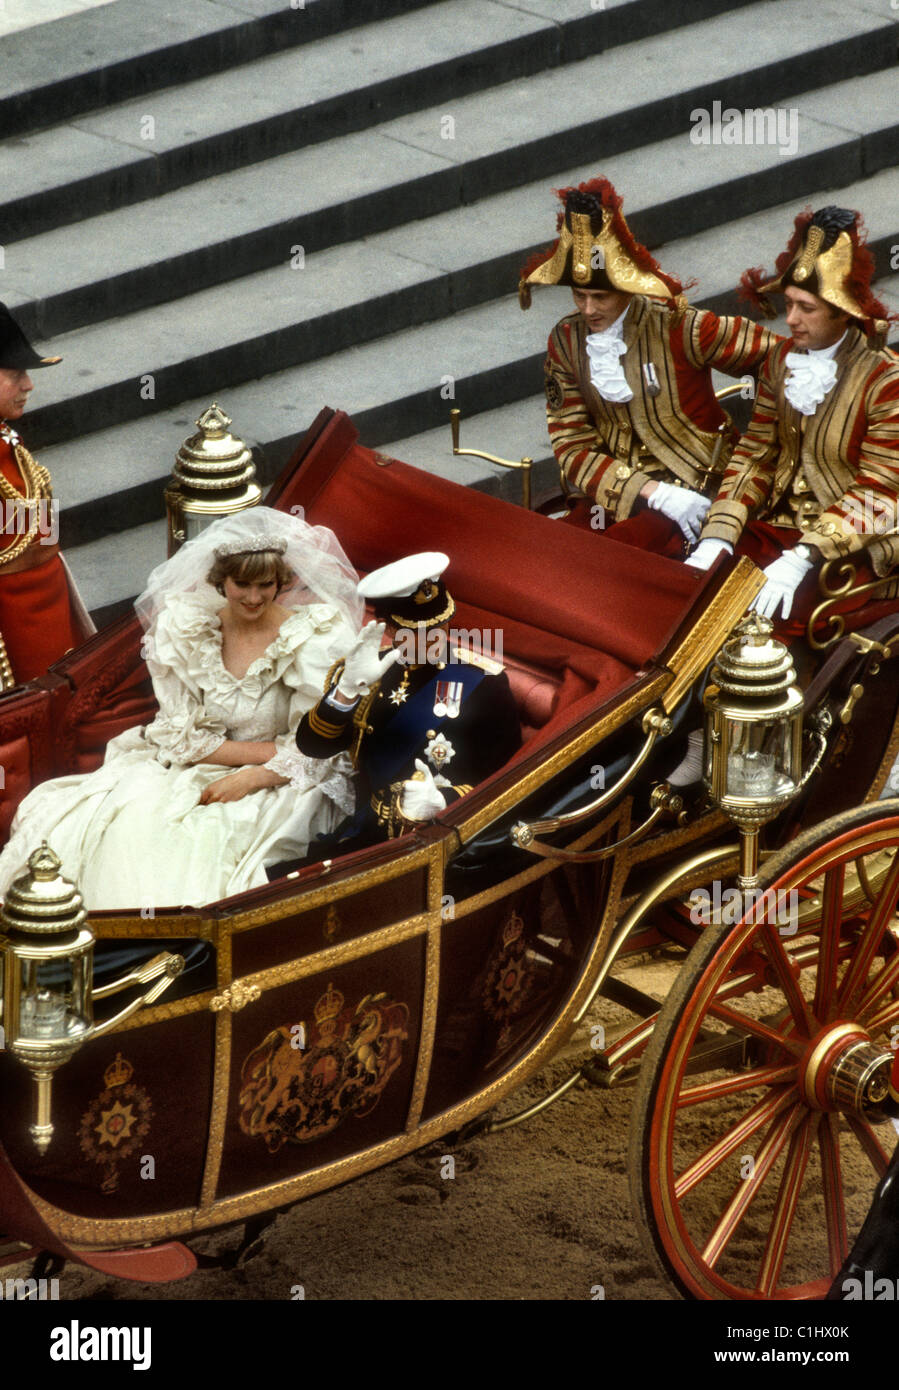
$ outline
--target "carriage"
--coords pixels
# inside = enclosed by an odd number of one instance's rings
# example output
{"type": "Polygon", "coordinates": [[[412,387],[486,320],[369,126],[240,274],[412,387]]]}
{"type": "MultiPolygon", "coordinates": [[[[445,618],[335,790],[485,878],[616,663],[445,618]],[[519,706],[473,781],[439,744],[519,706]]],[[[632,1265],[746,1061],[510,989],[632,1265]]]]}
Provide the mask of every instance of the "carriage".
{"type": "MultiPolygon", "coordinates": [[[[585,1019],[595,1020],[591,1053],[534,1111],[585,1078],[599,1085],[636,1084],[631,1151],[635,1208],[649,1248],[683,1295],[701,1298],[822,1297],[839,1269],[890,1155],[886,1084],[899,1025],[899,940],[893,918],[899,887],[899,801],[877,801],[899,749],[899,687],[889,667],[899,642],[895,602],[874,594],[839,629],[806,688],[806,772],[767,829],[757,896],[736,914],[721,911],[722,894],[746,869],[746,840],[698,784],[679,793],[665,782],[701,712],[696,691],[763,581],[749,561],[721,561],[706,575],[422,472],[361,445],[347,416],[323,410],[267,499],[334,529],[360,574],[425,544],[448,553],[457,624],[470,633],[498,635],[521,722],[522,748],[503,768],[415,832],[303,868],[221,903],[90,914],[96,946],[92,1002],[99,1022],[51,1077],[40,1083],[11,1046],[0,1053],[0,1261],[63,1258],[138,1281],[177,1279],[196,1267],[192,1236],[243,1222],[249,1240],[269,1214],[432,1143],[496,1126],[496,1107],[547,1065],[585,1019]],[[617,962],[660,946],[683,956],[676,982],[661,1004],[614,976],[617,962]],[[628,1005],[636,1021],[613,1032],[602,1025],[604,998],[628,1005]]],[[[154,714],[136,618],[126,616],[0,704],[3,833],[27,788],[50,776],[95,768],[110,737],[154,714]]],[[[11,1037],[13,989],[6,982],[4,1026],[11,1037]]]]}

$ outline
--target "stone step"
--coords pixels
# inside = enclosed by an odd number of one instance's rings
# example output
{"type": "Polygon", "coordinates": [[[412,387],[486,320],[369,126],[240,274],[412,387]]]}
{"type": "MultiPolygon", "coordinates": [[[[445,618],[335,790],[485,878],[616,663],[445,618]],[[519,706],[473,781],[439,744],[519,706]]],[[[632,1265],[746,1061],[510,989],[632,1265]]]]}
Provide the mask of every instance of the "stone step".
{"type": "MultiPolygon", "coordinates": [[[[401,229],[387,246],[432,265],[436,246],[453,262],[452,302],[460,307],[500,293],[532,250],[545,244],[550,223],[544,185],[537,182],[460,209],[468,137],[452,161],[398,142],[390,124],[280,157],[87,221],[76,236],[66,227],[18,242],[6,249],[4,298],[30,335],[51,340],[57,334],[132,312],[290,260],[298,246],[307,251],[347,243],[347,257],[354,256],[357,241],[400,223],[401,229]],[[446,205],[451,209],[408,225],[409,211],[446,205]],[[355,188],[355,201],[335,197],[334,188],[355,188]],[[303,188],[304,212],[297,217],[295,188],[303,188]],[[94,251],[97,244],[105,246],[101,266],[94,251]]],[[[794,97],[796,150],[784,158],[776,145],[694,146],[685,133],[608,160],[603,168],[621,190],[634,233],[649,246],[738,217],[747,204],[759,208],[839,178],[846,180],[894,164],[899,156],[899,119],[895,107],[896,70],[890,69],[865,78],[865,103],[851,105],[855,82],[842,82],[794,97]],[[653,202],[641,205],[640,194],[652,190],[653,202]]],[[[556,72],[545,90],[545,121],[564,108],[557,98],[565,74],[556,72]]],[[[514,82],[482,98],[500,108],[518,92],[514,82]]],[[[505,141],[498,135],[494,157],[505,158],[505,141]]]]}
{"type": "Polygon", "coordinates": [[[4,75],[4,90],[0,97],[0,126],[5,136],[19,135],[115,102],[127,100],[232,68],[286,48],[299,47],[356,26],[419,9],[436,0],[254,0],[236,5],[227,0],[153,0],[117,0],[100,8],[54,18],[55,22],[11,32],[0,38],[0,68],[4,75]]]}
{"type": "MultiPolygon", "coordinates": [[[[569,21],[554,22],[491,0],[445,0],[424,10],[362,27],[295,52],[287,52],[157,94],[149,104],[143,97],[16,141],[17,163],[5,178],[7,242],[131,203],[392,117],[397,120],[390,137],[457,166],[448,132],[468,143],[461,193],[466,202],[519,181],[524,166],[532,176],[558,163],[558,135],[537,118],[541,97],[561,60],[559,33],[569,21]],[[484,104],[472,105],[497,77],[530,76],[518,85],[518,98],[485,119],[484,104]],[[496,132],[505,138],[506,149],[496,155],[496,132]],[[434,101],[451,107],[432,118],[434,101]],[[400,114],[419,111],[428,104],[428,117],[400,114]]],[[[763,107],[834,80],[878,71],[895,63],[896,25],[889,19],[830,0],[816,6],[814,32],[809,36],[807,0],[759,0],[733,14],[724,13],[678,29],[678,49],[704,53],[696,85],[685,91],[682,66],[671,62],[672,40],[666,32],[628,45],[627,111],[621,109],[621,88],[601,54],[566,69],[561,111],[568,113],[566,161],[592,160],[652,141],[662,129],[690,129],[690,113],[717,100],[738,107],[763,107]],[[745,66],[745,32],[754,34],[750,69],[745,66]]]]}
{"type": "MultiPolygon", "coordinates": [[[[152,568],[165,558],[166,524],[162,518],[66,549],[66,555],[84,599],[100,628],[129,608],[152,568]]],[[[542,391],[509,404],[461,416],[461,447],[473,448],[515,460],[526,454],[533,458],[533,498],[535,506],[559,493],[558,471],[549,446],[545,420],[545,398],[542,391]]],[[[447,423],[421,433],[381,443],[382,452],[414,466],[517,503],[521,501],[520,474],[479,460],[452,456],[448,414],[452,402],[445,403],[447,423]]],[[[878,282],[878,291],[892,311],[899,313],[899,273],[878,282]]],[[[757,251],[762,224],[751,217],[740,230],[739,243],[757,251]]],[[[182,426],[172,423],[159,443],[173,458],[182,426]]],[[[789,209],[778,209],[782,224],[769,227],[776,250],[778,233],[788,226],[789,209]]],[[[155,482],[156,512],[162,512],[162,476],[155,482]]],[[[771,325],[777,332],[787,331],[783,319],[775,319],[771,325]]],[[[730,379],[715,373],[716,387],[729,384],[730,379]]],[[[683,246],[684,253],[694,250],[695,238],[683,246]]],[[[893,328],[892,339],[899,343],[899,329],[893,328]]],[[[68,528],[64,513],[63,536],[68,528]]],[[[102,459],[103,449],[94,447],[102,459]]],[[[159,463],[167,462],[160,453],[159,463]]]]}
{"type": "MultiPolygon", "coordinates": [[[[235,430],[256,449],[261,479],[271,482],[322,405],[345,409],[354,418],[364,442],[376,446],[434,429],[447,430],[450,407],[457,404],[466,416],[531,397],[541,387],[544,344],[551,325],[568,310],[569,296],[562,288],[535,293],[533,309],[522,315],[514,295],[457,314],[448,322],[426,325],[336,353],[329,358],[162,409],[150,410],[145,419],[84,436],[38,454],[53,473],[56,495],[63,499],[62,534],[66,546],[86,543],[151,520],[162,513],[162,494],[176,451],[214,395],[233,418],[235,430]]],[[[693,269],[701,280],[692,302],[723,312],[745,312],[732,287],[745,266],[772,263],[785,243],[797,208],[795,200],[747,217],[727,227],[727,257],[722,256],[720,238],[709,232],[670,243],[661,254],[662,263],[693,269]]],[[[889,170],[848,187],[831,187],[815,193],[814,205],[837,201],[866,209],[873,243],[893,235],[899,213],[899,189],[889,170]]],[[[538,456],[533,434],[526,430],[497,449],[507,457],[538,456]]]]}
{"type": "MultiPolygon", "coordinates": [[[[36,449],[80,436],[87,418],[93,431],[135,419],[188,398],[233,387],[261,373],[290,369],[482,303],[509,290],[530,250],[547,242],[554,198],[542,182],[462,208],[292,262],[285,258],[276,269],[246,275],[229,285],[186,295],[162,309],[147,308],[119,318],[113,331],[105,322],[52,337],[51,346],[67,360],[61,371],[42,374],[35,409],[29,414],[28,435],[36,449]],[[360,298],[359,285],[373,288],[360,298]]],[[[760,208],[811,195],[818,187],[864,173],[866,134],[811,118],[805,111],[834,109],[825,90],[798,99],[802,151],[784,160],[776,147],[749,145],[703,149],[701,160],[685,135],[609,160],[605,170],[623,195],[635,233],[653,247],[672,234],[691,235],[733,218],[747,205],[760,208]],[[651,202],[655,189],[665,189],[664,202],[651,202]]],[[[874,76],[866,121],[873,121],[889,74],[874,76]]],[[[894,225],[880,227],[874,242],[885,270],[894,225]]],[[[561,174],[560,183],[577,182],[592,171],[576,168],[561,174]]],[[[687,280],[696,268],[671,263],[670,269],[687,280]]],[[[98,231],[83,246],[112,240],[98,231]]],[[[743,267],[729,261],[730,275],[743,267]]]]}

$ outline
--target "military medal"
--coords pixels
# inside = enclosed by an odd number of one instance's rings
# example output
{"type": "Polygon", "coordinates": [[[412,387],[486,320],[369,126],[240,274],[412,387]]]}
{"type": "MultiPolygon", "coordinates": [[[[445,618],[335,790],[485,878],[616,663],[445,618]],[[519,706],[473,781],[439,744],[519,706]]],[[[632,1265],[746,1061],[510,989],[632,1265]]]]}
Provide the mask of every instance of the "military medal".
{"type": "Polygon", "coordinates": [[[436,686],[435,700],[433,710],[436,717],[441,718],[445,717],[456,718],[460,712],[463,690],[463,682],[437,681],[436,686]]]}
{"type": "Polygon", "coordinates": [[[410,667],[405,667],[401,683],[390,693],[389,698],[390,702],[396,706],[400,706],[407,700],[409,693],[408,688],[410,673],[410,667]]]}

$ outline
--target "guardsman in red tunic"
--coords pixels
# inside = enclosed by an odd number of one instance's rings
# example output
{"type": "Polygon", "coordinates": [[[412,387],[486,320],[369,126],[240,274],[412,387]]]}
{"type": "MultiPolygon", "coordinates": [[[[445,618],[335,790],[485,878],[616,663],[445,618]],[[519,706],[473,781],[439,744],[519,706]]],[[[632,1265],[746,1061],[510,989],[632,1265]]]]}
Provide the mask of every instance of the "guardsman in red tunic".
{"type": "Polygon", "coordinates": [[[545,366],[548,428],[555,455],[567,480],[603,511],[583,506],[571,518],[607,531],[611,538],[680,557],[696,539],[738,433],[715,398],[712,368],[736,377],[755,371],[779,339],[749,320],[716,316],[687,306],[681,282],[663,272],[649,252],[634,239],[621,212],[621,200],[608,180],[600,178],[558,192],[563,204],[555,246],[524,268],[519,286],[521,307],[529,307],[533,285],[564,285],[572,288],[577,313],[562,319],[550,335],[545,366]]]}
{"type": "Polygon", "coordinates": [[[834,206],[798,215],[788,249],[776,260],[777,276],[771,281],[760,268],[743,275],[743,288],[765,312],[773,313],[767,294],[784,293],[792,339],[777,344],[762,368],[754,414],[730,461],[690,563],[705,569],[723,552],[746,554],[763,568],[768,582],[754,603],[760,612],[798,631],[817,597],[817,572],[822,563],[847,556],[860,561],[858,583],[888,575],[899,563],[899,359],[882,345],[888,325],[887,309],[872,293],[873,258],[864,244],[860,213],[834,206]]]}
{"type": "Polygon", "coordinates": [[[42,674],[79,640],[79,630],[72,613],[68,580],[58,547],[58,521],[48,472],[27,451],[14,426],[24,412],[33,384],[30,371],[59,363],[60,357],[40,357],[4,305],[0,304],[0,690],[26,682],[42,674]]]}

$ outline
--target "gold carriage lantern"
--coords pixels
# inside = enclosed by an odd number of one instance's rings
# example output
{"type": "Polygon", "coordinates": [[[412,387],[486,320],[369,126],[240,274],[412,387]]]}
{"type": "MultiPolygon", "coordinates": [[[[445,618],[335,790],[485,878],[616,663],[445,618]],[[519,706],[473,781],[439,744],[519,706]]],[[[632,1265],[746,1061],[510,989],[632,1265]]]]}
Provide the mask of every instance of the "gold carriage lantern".
{"type": "Polygon", "coordinates": [[[45,1152],[52,1138],[51,1091],[54,1072],[71,1058],[87,1040],[109,1031],[144,1004],[152,1002],[183,969],[183,957],[163,952],[122,978],[98,989],[93,988],[93,951],[95,942],[81,894],[73,883],[62,876],[60,861],[45,841],[29,858],[27,871],[13,882],[0,909],[0,1020],[6,1049],[30,1070],[35,1086],[35,1115],[29,1131],[40,1154],[45,1152]],[[93,1002],[124,988],[153,980],[158,982],[114,1016],[98,1025],[93,1020],[93,1002]]]}
{"type": "Polygon", "coordinates": [[[741,887],[748,888],[756,882],[758,866],[758,837],[760,828],[788,804],[812,770],[802,777],[803,696],[797,685],[791,655],[784,644],[772,636],[772,623],[752,613],[723,645],[714,662],[704,700],[706,715],[704,758],[704,781],[712,799],[741,831],[741,887]]]}
{"type": "Polygon", "coordinates": [[[251,451],[243,441],[230,433],[231,418],[214,402],[196,421],[199,432],[186,439],[177,453],[171,481],[165,491],[168,526],[168,556],[173,555],[184,541],[194,538],[213,521],[256,505],[261,501],[262,492],[255,479],[255,467],[251,451]]]}

